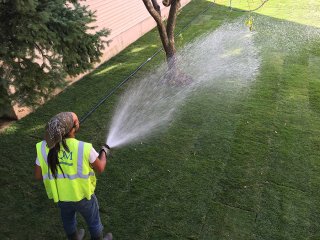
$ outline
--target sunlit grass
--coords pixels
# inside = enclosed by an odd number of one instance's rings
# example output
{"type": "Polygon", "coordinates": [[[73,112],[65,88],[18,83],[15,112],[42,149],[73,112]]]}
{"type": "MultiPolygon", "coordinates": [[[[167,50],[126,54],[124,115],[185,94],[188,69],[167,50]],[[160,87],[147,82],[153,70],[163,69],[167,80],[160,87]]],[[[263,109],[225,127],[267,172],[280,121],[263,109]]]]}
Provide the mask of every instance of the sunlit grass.
{"type": "Polygon", "coordinates": [[[117,68],[123,64],[122,63],[116,64],[115,64],[111,66],[104,68],[102,68],[104,69],[93,74],[95,76],[103,75],[103,74],[107,73],[116,68],[117,68]]]}
{"type": "MultiPolygon", "coordinates": [[[[275,18],[284,20],[315,27],[320,27],[320,1],[316,0],[294,1],[284,0],[286,1],[272,0],[268,0],[263,6],[255,12],[263,15],[275,18]]],[[[249,11],[254,9],[262,4],[264,0],[232,0],[231,5],[235,12],[238,9],[246,11],[249,11]]],[[[216,3],[226,7],[230,7],[230,0],[217,0],[216,3]]]]}
{"type": "Polygon", "coordinates": [[[135,48],[131,50],[131,53],[136,53],[141,51],[145,49],[146,48],[141,47],[139,48],[135,48]]]}

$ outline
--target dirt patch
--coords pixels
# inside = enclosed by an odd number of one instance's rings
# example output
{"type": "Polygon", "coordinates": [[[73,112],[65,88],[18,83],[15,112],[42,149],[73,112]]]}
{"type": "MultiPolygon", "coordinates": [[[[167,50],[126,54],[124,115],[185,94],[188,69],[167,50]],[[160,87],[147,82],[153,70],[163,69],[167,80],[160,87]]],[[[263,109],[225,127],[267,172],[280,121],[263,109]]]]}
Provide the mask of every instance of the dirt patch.
{"type": "Polygon", "coordinates": [[[0,133],[4,132],[5,129],[9,127],[12,123],[16,122],[15,120],[1,119],[0,120],[0,133]]]}

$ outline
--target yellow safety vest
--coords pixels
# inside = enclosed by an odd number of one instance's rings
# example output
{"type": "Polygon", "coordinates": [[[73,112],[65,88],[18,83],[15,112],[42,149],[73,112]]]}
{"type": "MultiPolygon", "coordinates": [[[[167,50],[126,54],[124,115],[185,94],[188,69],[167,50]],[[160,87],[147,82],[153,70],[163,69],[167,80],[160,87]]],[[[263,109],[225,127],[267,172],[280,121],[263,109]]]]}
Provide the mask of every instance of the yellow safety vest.
{"type": "Polygon", "coordinates": [[[49,199],[53,199],[54,202],[65,201],[70,201],[75,202],[86,198],[90,201],[91,196],[94,192],[96,184],[96,179],[95,174],[89,163],[89,157],[92,146],[92,144],[79,141],[73,138],[67,138],[66,142],[70,152],[65,151],[62,146],[58,154],[59,162],[63,172],[57,166],[57,178],[54,178],[51,171],[48,166],[47,159],[49,150],[45,140],[36,144],[37,154],[42,172],[43,180],[47,194],[49,199]]]}

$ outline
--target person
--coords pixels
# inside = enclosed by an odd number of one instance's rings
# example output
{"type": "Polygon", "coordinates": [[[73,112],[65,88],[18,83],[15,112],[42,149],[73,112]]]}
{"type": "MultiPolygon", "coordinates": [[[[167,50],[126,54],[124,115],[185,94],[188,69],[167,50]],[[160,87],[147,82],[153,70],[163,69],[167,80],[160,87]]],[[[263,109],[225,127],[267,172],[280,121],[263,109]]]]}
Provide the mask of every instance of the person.
{"type": "Polygon", "coordinates": [[[79,212],[84,218],[88,226],[92,240],[112,240],[112,234],[110,233],[103,237],[103,226],[100,219],[98,202],[94,192],[96,184],[96,178],[94,170],[100,174],[104,171],[107,161],[107,156],[110,150],[107,145],[103,146],[98,154],[92,146],[92,144],[80,141],[75,138],[80,126],[78,118],[76,114],[72,112],[61,112],[50,119],[45,128],[45,135],[44,140],[36,144],[37,157],[35,167],[35,178],[43,181],[48,197],[58,204],[64,229],[69,240],[82,240],[85,234],[84,229],[77,230],[76,212],[79,212]]]}

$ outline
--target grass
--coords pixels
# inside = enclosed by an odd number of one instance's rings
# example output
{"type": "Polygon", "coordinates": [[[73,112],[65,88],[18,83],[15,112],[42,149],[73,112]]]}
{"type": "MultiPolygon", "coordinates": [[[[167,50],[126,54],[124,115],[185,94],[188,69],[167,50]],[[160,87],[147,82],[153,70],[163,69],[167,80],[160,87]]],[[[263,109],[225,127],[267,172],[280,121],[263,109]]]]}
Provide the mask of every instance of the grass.
{"type": "MultiPolygon", "coordinates": [[[[97,195],[100,203],[102,220],[107,231],[113,231],[115,239],[310,239],[320,239],[320,174],[320,78],[320,38],[295,47],[295,51],[289,51],[279,45],[267,45],[261,50],[262,62],[260,72],[254,84],[237,96],[232,92],[206,88],[190,98],[168,130],[146,141],[116,150],[106,172],[98,177],[97,195]]],[[[0,142],[1,153],[0,178],[2,189],[0,239],[64,239],[58,208],[47,199],[42,183],[32,180],[35,155],[35,143],[41,140],[45,123],[52,116],[61,111],[74,111],[81,117],[94,106],[104,94],[113,88],[159,48],[158,33],[154,30],[144,36],[121,53],[47,103],[29,116],[14,124],[1,135],[0,142]]],[[[302,1],[270,1],[255,14],[263,15],[266,23],[287,23],[299,29],[309,26],[313,31],[320,28],[318,18],[302,1]],[[293,14],[288,13],[294,8],[293,14]]],[[[179,47],[203,34],[213,31],[224,22],[230,21],[244,14],[227,8],[229,1],[217,1],[217,5],[193,20],[190,26],[176,39],[179,47]]],[[[115,105],[126,84],[85,121],[77,138],[93,143],[97,149],[103,143],[115,105]]],[[[193,1],[183,9],[178,19],[177,32],[208,6],[209,2],[202,0],[193,1]]],[[[137,81],[154,69],[165,59],[160,54],[130,81],[137,81]]],[[[256,40],[259,44],[278,37],[257,29],[256,40]]],[[[313,10],[319,10],[320,4],[316,1],[308,1],[313,10]]],[[[86,226],[80,217],[79,226],[86,226]]]]}

